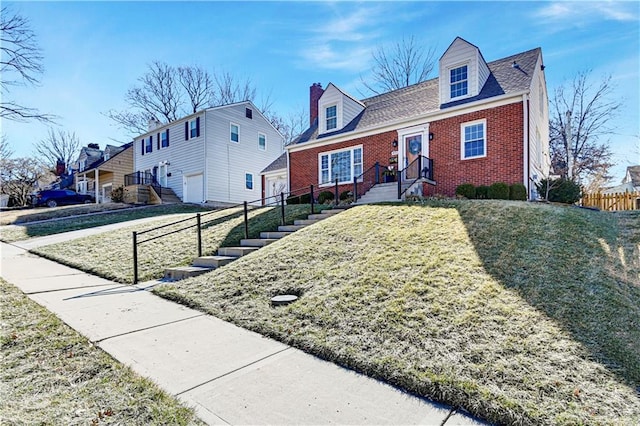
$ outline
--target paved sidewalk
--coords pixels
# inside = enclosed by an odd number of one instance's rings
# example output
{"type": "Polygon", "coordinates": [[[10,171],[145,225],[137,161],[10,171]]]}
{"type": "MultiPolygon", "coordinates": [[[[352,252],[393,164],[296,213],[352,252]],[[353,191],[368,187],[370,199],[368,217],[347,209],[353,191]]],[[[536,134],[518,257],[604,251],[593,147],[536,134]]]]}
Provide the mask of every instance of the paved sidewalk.
{"type": "Polygon", "coordinates": [[[196,408],[197,415],[208,424],[379,424],[478,425],[484,424],[447,407],[410,395],[390,386],[205,314],[155,296],[148,291],[158,281],[132,286],[121,285],[36,256],[15,245],[1,243],[0,275],[121,362],[154,381],[188,405],[196,408]]]}

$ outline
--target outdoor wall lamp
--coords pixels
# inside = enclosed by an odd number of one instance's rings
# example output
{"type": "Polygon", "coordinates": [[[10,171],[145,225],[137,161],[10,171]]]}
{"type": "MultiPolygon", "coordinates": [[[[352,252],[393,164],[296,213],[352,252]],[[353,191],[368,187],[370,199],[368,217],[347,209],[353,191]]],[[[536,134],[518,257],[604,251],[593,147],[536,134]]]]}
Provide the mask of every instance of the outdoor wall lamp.
{"type": "Polygon", "coordinates": [[[398,145],[398,141],[394,139],[392,143],[393,148],[394,147],[397,147],[398,145]]]}
{"type": "Polygon", "coordinates": [[[428,137],[429,141],[432,141],[434,137],[434,134],[433,133],[429,133],[428,137]]]}

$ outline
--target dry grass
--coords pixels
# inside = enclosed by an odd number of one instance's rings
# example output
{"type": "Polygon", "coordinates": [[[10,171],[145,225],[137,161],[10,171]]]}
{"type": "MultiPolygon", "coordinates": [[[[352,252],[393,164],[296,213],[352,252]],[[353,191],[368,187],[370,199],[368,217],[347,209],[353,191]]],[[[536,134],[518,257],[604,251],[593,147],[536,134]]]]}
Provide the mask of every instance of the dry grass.
{"type": "Polygon", "coordinates": [[[139,376],[113,359],[63,323],[52,314],[29,299],[15,287],[0,279],[0,308],[1,314],[0,351],[2,359],[0,374],[0,424],[7,425],[38,424],[83,425],[109,424],[132,425],[165,424],[202,424],[194,415],[193,410],[181,406],[177,400],[162,391],[152,382],[139,376]]]}
{"type": "Polygon", "coordinates": [[[119,203],[103,203],[99,204],[90,204],[63,206],[52,208],[45,207],[35,208],[2,209],[0,212],[0,225],[17,224],[63,217],[93,213],[104,212],[131,208],[130,205],[119,203]]]}
{"type": "Polygon", "coordinates": [[[640,247],[619,226],[616,215],[518,202],[462,201],[418,205],[361,206],[316,224],[206,275],[157,288],[157,293],[409,390],[464,409],[490,421],[512,424],[639,424],[640,400],[635,388],[640,386],[640,247]],[[284,293],[301,294],[299,301],[287,307],[271,308],[269,297],[284,293]]]}
{"type": "MultiPolygon", "coordinates": [[[[193,218],[189,221],[141,235],[137,241],[142,242],[168,232],[175,231],[196,223],[194,214],[182,214],[159,220],[144,226],[129,227],[64,243],[55,244],[33,250],[37,254],[62,263],[118,282],[129,283],[133,282],[133,254],[132,231],[140,232],[188,218],[193,218]]],[[[138,257],[139,280],[143,281],[162,277],[167,267],[189,265],[197,255],[197,239],[195,227],[155,240],[139,244],[138,257]]],[[[244,236],[243,213],[242,208],[233,208],[211,212],[202,217],[203,228],[202,233],[203,255],[214,254],[220,246],[236,246],[244,236]]],[[[280,210],[276,208],[260,208],[249,211],[249,229],[251,238],[258,237],[261,231],[275,231],[280,223],[280,210]]],[[[311,209],[307,204],[287,206],[285,218],[288,223],[308,215],[311,209]]]]}
{"type": "Polygon", "coordinates": [[[189,204],[167,204],[169,205],[148,206],[122,210],[109,210],[105,206],[104,210],[96,211],[99,207],[86,206],[69,208],[62,207],[51,209],[41,215],[31,217],[37,217],[37,220],[60,219],[43,222],[33,223],[36,219],[0,229],[0,241],[11,242],[23,240],[30,238],[51,235],[75,230],[84,229],[142,218],[181,213],[193,213],[210,211],[211,209],[189,204]],[[99,212],[103,214],[90,214],[99,212]],[[69,212],[73,214],[71,218],[69,212]]]}

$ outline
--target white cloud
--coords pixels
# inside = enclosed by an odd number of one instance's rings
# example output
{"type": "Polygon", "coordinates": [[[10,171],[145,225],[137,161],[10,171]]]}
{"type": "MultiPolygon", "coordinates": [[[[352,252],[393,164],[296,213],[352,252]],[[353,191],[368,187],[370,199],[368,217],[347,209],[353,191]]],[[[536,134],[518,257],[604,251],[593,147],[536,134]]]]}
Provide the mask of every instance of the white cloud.
{"type": "Polygon", "coordinates": [[[548,4],[537,11],[535,15],[539,18],[550,22],[557,23],[560,21],[568,21],[575,25],[580,25],[589,22],[603,19],[624,22],[638,20],[638,10],[636,2],[622,2],[618,1],[596,2],[565,2],[561,1],[548,4]]]}

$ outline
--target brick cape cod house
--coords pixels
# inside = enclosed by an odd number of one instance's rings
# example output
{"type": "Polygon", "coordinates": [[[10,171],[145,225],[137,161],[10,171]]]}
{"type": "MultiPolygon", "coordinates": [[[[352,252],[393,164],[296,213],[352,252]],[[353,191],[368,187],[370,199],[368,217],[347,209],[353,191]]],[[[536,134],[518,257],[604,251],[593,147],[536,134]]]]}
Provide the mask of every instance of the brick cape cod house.
{"type": "MultiPolygon", "coordinates": [[[[418,182],[413,191],[425,195],[441,194],[453,196],[459,184],[488,185],[497,182],[525,184],[530,200],[537,197],[534,183],[547,176],[549,171],[548,126],[548,101],[541,48],[537,48],[487,63],[477,47],[458,36],[439,59],[437,78],[362,100],[357,100],[330,82],[324,90],[320,84],[310,86],[310,127],[286,148],[288,156],[289,187],[293,190],[313,185],[320,190],[332,190],[337,185],[340,191],[352,190],[355,181],[364,181],[367,173],[393,168],[405,182],[418,182]]],[[[379,174],[371,185],[380,182],[379,174]]]]}

